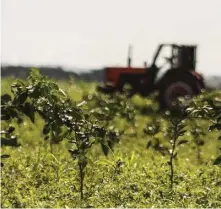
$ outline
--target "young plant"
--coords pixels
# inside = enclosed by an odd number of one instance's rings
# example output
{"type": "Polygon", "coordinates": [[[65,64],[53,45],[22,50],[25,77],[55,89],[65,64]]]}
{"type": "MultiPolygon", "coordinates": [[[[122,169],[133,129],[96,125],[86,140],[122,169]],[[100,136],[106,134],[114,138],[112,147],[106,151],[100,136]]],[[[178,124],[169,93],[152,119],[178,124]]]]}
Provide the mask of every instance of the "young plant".
{"type": "MultiPolygon", "coordinates": [[[[84,168],[86,167],[85,150],[89,149],[93,143],[89,144],[87,140],[91,133],[88,130],[89,125],[91,124],[84,115],[80,107],[69,98],[66,95],[58,86],[56,83],[51,81],[44,76],[41,76],[37,70],[33,69],[26,82],[18,81],[12,85],[13,100],[9,95],[3,95],[1,108],[2,110],[2,119],[8,120],[16,116],[21,122],[22,118],[20,113],[27,115],[33,123],[35,119],[35,113],[39,114],[45,122],[45,125],[43,129],[43,133],[45,136],[45,140],[50,139],[51,152],[52,150],[52,143],[58,143],[65,139],[71,139],[72,143],[74,141],[80,151],[80,156],[77,158],[80,171],[82,197],[83,199],[83,186],[84,168]]],[[[12,131],[12,127],[8,130],[1,133],[3,134],[7,134],[12,131]]]]}
{"type": "MultiPolygon", "coordinates": [[[[88,161],[87,152],[91,149],[92,145],[99,143],[104,139],[106,134],[108,134],[108,132],[104,127],[97,124],[97,120],[91,115],[87,113],[82,113],[81,118],[82,119],[76,120],[76,118],[70,117],[70,116],[63,120],[68,128],[68,133],[66,137],[72,145],[72,149],[69,150],[70,153],[73,159],[77,161],[79,169],[80,189],[81,199],[85,198],[83,193],[84,187],[84,183],[85,171],[88,161]]],[[[70,103],[69,105],[68,104],[69,108],[71,107],[70,103]]]]}
{"type": "MultiPolygon", "coordinates": [[[[83,199],[83,194],[85,170],[87,163],[87,153],[94,143],[98,143],[107,144],[111,147],[114,142],[118,140],[118,133],[110,127],[108,127],[108,131],[99,121],[99,114],[94,114],[103,111],[96,107],[96,111],[92,110],[85,110],[81,107],[87,103],[83,101],[79,104],[73,101],[60,89],[56,83],[48,79],[44,76],[41,76],[37,70],[33,69],[26,83],[19,81],[12,85],[12,91],[15,96],[15,101],[21,101],[26,104],[27,107],[30,107],[27,112],[29,117],[34,121],[35,111],[44,119],[45,123],[43,131],[46,140],[50,140],[51,153],[52,151],[52,144],[57,144],[66,139],[73,145],[73,149],[69,150],[74,160],[77,160],[79,170],[81,199],[83,199]]],[[[109,113],[109,121],[113,119],[109,113]]],[[[107,118],[104,112],[103,116],[107,118]]],[[[111,110],[113,115],[114,110],[111,110]]]]}
{"type": "MultiPolygon", "coordinates": [[[[207,94],[205,93],[199,97],[193,100],[192,102],[187,109],[187,113],[189,118],[202,119],[206,119],[213,123],[209,126],[209,131],[215,130],[215,129],[220,131],[221,129],[221,92],[219,91],[215,91],[207,94]]],[[[214,162],[215,165],[221,164],[221,155],[219,156],[218,156],[214,162]]],[[[221,136],[220,137],[219,135],[218,140],[221,140],[221,136]]]]}
{"type": "Polygon", "coordinates": [[[186,127],[185,120],[185,116],[181,114],[179,117],[171,117],[170,113],[168,111],[166,114],[168,118],[168,129],[167,127],[168,142],[170,143],[169,156],[169,161],[167,162],[170,168],[170,173],[169,177],[170,183],[170,189],[173,190],[174,180],[175,172],[175,168],[174,161],[177,157],[178,153],[178,148],[179,150],[180,145],[187,143],[188,141],[184,139],[180,139],[180,137],[184,135],[186,131],[185,128],[186,127]]]}

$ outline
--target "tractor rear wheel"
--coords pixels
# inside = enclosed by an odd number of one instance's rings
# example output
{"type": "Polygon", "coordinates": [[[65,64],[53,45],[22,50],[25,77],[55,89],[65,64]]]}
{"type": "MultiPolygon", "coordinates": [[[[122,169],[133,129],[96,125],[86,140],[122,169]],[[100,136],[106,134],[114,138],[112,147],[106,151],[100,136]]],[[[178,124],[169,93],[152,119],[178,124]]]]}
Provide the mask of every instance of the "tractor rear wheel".
{"type": "Polygon", "coordinates": [[[200,94],[202,90],[204,87],[204,85],[202,81],[196,79],[193,75],[189,74],[186,74],[181,77],[177,78],[168,77],[164,79],[164,82],[160,85],[159,90],[159,100],[160,108],[163,109],[177,109],[177,108],[176,104],[174,107],[174,102],[176,102],[179,96],[180,97],[187,97],[185,96],[191,97],[200,94]]]}

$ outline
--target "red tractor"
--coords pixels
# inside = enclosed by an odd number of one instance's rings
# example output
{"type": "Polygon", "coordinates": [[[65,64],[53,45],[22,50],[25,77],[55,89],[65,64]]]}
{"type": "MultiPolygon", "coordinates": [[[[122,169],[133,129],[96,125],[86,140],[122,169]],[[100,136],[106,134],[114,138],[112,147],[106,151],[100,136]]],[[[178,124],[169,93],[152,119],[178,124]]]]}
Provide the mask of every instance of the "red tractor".
{"type": "Polygon", "coordinates": [[[160,92],[158,98],[161,109],[162,108],[172,108],[173,102],[179,97],[188,95],[191,96],[199,94],[204,87],[204,80],[201,74],[200,74],[195,71],[196,63],[196,51],[197,47],[191,45],[161,44],[158,48],[153,58],[152,64],[149,67],[145,65],[143,68],[137,68],[131,67],[131,60],[130,49],[129,47],[128,63],[128,67],[106,67],[104,70],[104,85],[98,87],[98,91],[105,93],[112,93],[117,91],[122,92],[125,85],[129,84],[131,87],[131,95],[138,93],[143,96],[147,96],[156,91],[160,92]],[[169,49],[169,57],[163,57],[164,65],[158,66],[157,62],[164,48],[169,49]]]}

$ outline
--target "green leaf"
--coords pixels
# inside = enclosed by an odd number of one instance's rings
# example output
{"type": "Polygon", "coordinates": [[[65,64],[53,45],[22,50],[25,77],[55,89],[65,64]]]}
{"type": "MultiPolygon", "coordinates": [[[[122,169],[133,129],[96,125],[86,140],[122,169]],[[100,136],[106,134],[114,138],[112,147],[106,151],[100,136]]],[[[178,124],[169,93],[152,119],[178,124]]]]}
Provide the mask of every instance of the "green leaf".
{"type": "Polygon", "coordinates": [[[8,133],[12,133],[15,129],[16,128],[10,125],[8,129],[8,133]]]}
{"type": "Polygon", "coordinates": [[[93,134],[92,132],[93,136],[103,138],[105,137],[107,131],[104,127],[94,126],[94,130],[93,134]]]}
{"type": "Polygon", "coordinates": [[[2,134],[10,134],[16,129],[14,127],[10,125],[8,129],[6,130],[1,130],[0,134],[1,133],[2,134]]]}
{"type": "Polygon", "coordinates": [[[179,141],[177,146],[181,145],[182,144],[188,143],[188,140],[181,140],[179,141]]]}
{"type": "Polygon", "coordinates": [[[9,158],[11,156],[6,154],[4,155],[2,155],[1,158],[9,158]]]}
{"type": "Polygon", "coordinates": [[[57,90],[58,92],[59,88],[58,85],[56,83],[52,82],[51,85],[51,86],[53,90],[57,90]]]}
{"type": "Polygon", "coordinates": [[[150,139],[147,143],[146,147],[147,149],[152,145],[152,141],[150,139]]]}
{"type": "Polygon", "coordinates": [[[166,163],[171,166],[171,162],[169,161],[166,163]]]}
{"type": "Polygon", "coordinates": [[[52,124],[49,123],[45,124],[45,125],[43,129],[43,134],[46,135],[50,132],[51,126],[51,125],[52,124]]]}
{"type": "Polygon", "coordinates": [[[217,157],[213,164],[214,165],[220,165],[221,163],[221,156],[220,156],[218,157],[217,157]]]}
{"type": "Polygon", "coordinates": [[[59,87],[59,92],[64,96],[66,96],[65,92],[61,89],[59,87]]]}
{"type": "Polygon", "coordinates": [[[27,98],[28,94],[27,96],[27,92],[22,92],[20,95],[16,96],[13,102],[15,104],[19,105],[24,103],[27,98]]]}
{"type": "Polygon", "coordinates": [[[11,102],[11,96],[9,94],[5,94],[1,96],[1,104],[5,104],[9,102],[10,100],[11,102]]]}
{"type": "Polygon", "coordinates": [[[221,130],[221,124],[217,124],[219,123],[215,124],[214,124],[209,127],[209,131],[211,131],[215,129],[220,130],[221,130]]]}
{"type": "Polygon", "coordinates": [[[103,152],[105,156],[107,156],[109,152],[109,147],[103,143],[101,143],[101,147],[103,152]]]}
{"type": "Polygon", "coordinates": [[[5,115],[1,114],[1,120],[10,120],[11,116],[10,118],[10,115],[5,115]]]}
{"type": "Polygon", "coordinates": [[[28,102],[26,102],[23,109],[24,114],[28,116],[33,123],[34,123],[35,119],[35,114],[34,116],[35,110],[35,108],[28,102]]]}
{"type": "Polygon", "coordinates": [[[83,101],[76,106],[79,107],[80,107],[86,104],[88,102],[85,101],[83,101]]]}
{"type": "Polygon", "coordinates": [[[83,115],[81,111],[77,109],[76,109],[72,111],[71,116],[72,116],[77,120],[79,120],[83,118],[83,115]]]}
{"type": "Polygon", "coordinates": [[[183,131],[179,131],[179,136],[183,136],[186,132],[186,130],[181,130],[183,131]]]}
{"type": "Polygon", "coordinates": [[[10,146],[15,147],[20,146],[18,143],[17,138],[14,136],[13,135],[10,139],[2,138],[1,139],[1,145],[4,146],[10,146]]]}
{"type": "Polygon", "coordinates": [[[173,156],[174,160],[177,156],[177,151],[173,156]]]}
{"type": "Polygon", "coordinates": [[[203,146],[205,144],[204,140],[200,139],[198,139],[197,138],[196,143],[198,146],[203,146]]]}

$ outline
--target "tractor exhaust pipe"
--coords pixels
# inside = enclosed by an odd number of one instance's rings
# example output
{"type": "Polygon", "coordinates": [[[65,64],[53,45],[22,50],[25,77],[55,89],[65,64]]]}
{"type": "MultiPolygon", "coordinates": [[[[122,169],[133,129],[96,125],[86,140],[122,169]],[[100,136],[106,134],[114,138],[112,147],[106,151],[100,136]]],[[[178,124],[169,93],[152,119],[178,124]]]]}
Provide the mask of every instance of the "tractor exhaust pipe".
{"type": "Polygon", "coordinates": [[[127,63],[128,67],[131,67],[132,57],[132,47],[133,46],[129,45],[128,52],[128,56],[127,63]]]}

